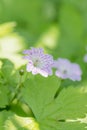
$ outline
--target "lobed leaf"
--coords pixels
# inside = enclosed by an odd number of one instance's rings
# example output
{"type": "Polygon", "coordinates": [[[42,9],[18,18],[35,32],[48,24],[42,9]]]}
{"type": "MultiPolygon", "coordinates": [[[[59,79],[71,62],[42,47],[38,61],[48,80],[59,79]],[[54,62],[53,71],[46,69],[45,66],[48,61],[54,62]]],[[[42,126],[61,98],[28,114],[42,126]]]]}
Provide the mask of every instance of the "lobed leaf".
{"type": "Polygon", "coordinates": [[[2,112],[0,112],[0,130],[39,130],[39,126],[37,122],[32,118],[24,117],[19,116],[9,111],[10,112],[4,111],[2,112]]]}
{"type": "Polygon", "coordinates": [[[76,119],[81,118],[83,118],[87,112],[87,103],[86,98],[87,100],[87,94],[82,92],[81,89],[82,88],[76,87],[76,88],[71,86],[67,88],[63,88],[60,92],[56,98],[55,95],[59,87],[60,81],[58,83],[58,79],[56,77],[42,78],[44,77],[35,76],[34,80],[32,79],[28,79],[24,84],[25,87],[22,89],[22,93],[24,101],[27,103],[33,112],[35,116],[35,117],[39,123],[40,127],[41,130],[77,130],[77,129],[81,130],[85,130],[85,128],[86,124],[78,122],[77,121],[76,119]],[[74,122],[68,122],[66,121],[70,119],[70,120],[74,120],[74,122]]]}

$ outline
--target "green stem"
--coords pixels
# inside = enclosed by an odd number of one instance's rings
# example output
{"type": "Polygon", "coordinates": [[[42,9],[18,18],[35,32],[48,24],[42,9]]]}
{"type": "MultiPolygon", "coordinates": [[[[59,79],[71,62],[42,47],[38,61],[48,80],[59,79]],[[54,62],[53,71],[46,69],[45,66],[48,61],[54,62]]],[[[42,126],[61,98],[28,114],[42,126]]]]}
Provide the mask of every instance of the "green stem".
{"type": "Polygon", "coordinates": [[[18,83],[15,94],[11,101],[10,100],[10,105],[13,101],[14,103],[15,98],[16,100],[19,93],[22,86],[23,86],[22,81],[22,75],[20,75],[19,83],[18,83]]]}

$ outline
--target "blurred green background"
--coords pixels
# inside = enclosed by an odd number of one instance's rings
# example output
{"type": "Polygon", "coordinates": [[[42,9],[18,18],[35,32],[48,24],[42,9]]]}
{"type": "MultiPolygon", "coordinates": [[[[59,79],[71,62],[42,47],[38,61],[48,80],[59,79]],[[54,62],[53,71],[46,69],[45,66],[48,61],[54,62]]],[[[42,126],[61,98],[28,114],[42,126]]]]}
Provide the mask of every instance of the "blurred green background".
{"type": "Polygon", "coordinates": [[[87,76],[86,71],[86,65],[83,61],[83,56],[84,56],[86,52],[87,34],[87,0],[0,0],[0,52],[0,57],[6,57],[12,59],[18,66],[22,64],[24,62],[22,61],[21,60],[21,53],[23,50],[28,48],[32,46],[38,47],[42,47],[46,50],[45,51],[53,55],[55,60],[59,57],[68,58],[73,62],[76,62],[80,64],[80,65],[83,70],[85,77],[87,76]]]}

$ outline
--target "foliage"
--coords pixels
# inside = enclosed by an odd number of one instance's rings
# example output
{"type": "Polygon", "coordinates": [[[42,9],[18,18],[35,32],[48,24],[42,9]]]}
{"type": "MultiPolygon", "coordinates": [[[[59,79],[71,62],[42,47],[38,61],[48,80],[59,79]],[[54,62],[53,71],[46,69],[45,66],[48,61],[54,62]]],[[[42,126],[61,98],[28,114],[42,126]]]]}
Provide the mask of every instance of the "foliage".
{"type": "Polygon", "coordinates": [[[0,29],[0,130],[61,130],[87,130],[87,71],[86,73],[87,68],[87,64],[83,62],[83,57],[87,50],[87,0],[31,0],[33,1],[27,0],[0,0],[0,24],[1,22],[0,29]],[[83,73],[81,82],[73,82],[69,80],[62,80],[57,77],[53,75],[46,78],[39,75],[34,76],[30,73],[26,72],[26,68],[25,66],[26,62],[22,58],[22,51],[32,46],[37,47],[44,47],[46,54],[48,52],[54,56],[54,59],[59,57],[64,58],[68,58],[73,62],[77,62],[81,67],[83,73]],[[20,74],[20,71],[24,71],[23,75],[20,74]]]}

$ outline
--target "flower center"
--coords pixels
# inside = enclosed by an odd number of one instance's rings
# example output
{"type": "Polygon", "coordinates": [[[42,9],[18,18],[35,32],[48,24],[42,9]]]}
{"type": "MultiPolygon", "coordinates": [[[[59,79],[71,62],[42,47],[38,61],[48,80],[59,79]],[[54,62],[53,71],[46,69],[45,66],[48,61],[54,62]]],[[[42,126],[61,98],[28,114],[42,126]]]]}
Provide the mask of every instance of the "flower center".
{"type": "Polygon", "coordinates": [[[64,70],[63,73],[66,74],[67,74],[67,70],[64,70]]]}
{"type": "Polygon", "coordinates": [[[38,59],[36,59],[34,63],[34,66],[36,67],[40,66],[38,65],[40,64],[38,59]]]}

